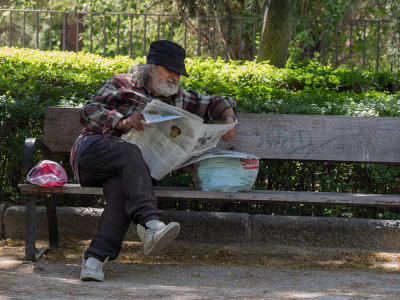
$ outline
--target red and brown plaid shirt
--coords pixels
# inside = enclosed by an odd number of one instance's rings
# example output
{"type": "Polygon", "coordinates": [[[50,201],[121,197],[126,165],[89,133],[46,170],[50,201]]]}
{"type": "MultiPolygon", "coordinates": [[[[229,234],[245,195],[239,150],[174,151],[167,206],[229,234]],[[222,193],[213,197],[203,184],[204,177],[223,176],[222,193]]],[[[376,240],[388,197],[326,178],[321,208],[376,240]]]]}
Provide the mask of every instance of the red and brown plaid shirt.
{"type": "Polygon", "coordinates": [[[216,118],[218,118],[225,109],[230,108],[236,109],[236,100],[230,97],[216,96],[205,96],[193,90],[186,90],[179,88],[177,94],[166,98],[153,96],[146,86],[140,85],[133,79],[131,74],[119,74],[107,80],[91,99],[86,104],[81,111],[80,122],[84,127],[83,131],[75,143],[71,151],[71,162],[76,177],[79,182],[78,167],[78,162],[81,155],[90,144],[102,137],[109,136],[114,136],[119,137],[125,132],[114,128],[120,120],[128,117],[137,111],[142,110],[147,103],[154,99],[158,99],[172,105],[179,107],[203,118],[206,123],[211,123],[216,118]]]}

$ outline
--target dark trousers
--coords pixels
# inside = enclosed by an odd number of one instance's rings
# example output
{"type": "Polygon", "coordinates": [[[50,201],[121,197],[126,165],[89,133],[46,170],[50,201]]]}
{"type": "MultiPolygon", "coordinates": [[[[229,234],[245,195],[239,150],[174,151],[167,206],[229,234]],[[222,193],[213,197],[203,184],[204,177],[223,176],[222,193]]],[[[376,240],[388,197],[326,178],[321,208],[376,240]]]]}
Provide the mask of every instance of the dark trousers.
{"type": "Polygon", "coordinates": [[[119,255],[124,237],[131,223],[144,223],[152,219],[158,219],[161,212],[157,210],[156,203],[150,171],[143,159],[140,149],[135,145],[114,137],[105,137],[91,144],[84,152],[79,161],[79,174],[81,186],[103,187],[104,194],[106,199],[106,206],[101,216],[98,231],[92,241],[90,246],[87,251],[87,255],[103,260],[107,257],[114,260],[119,255]]]}

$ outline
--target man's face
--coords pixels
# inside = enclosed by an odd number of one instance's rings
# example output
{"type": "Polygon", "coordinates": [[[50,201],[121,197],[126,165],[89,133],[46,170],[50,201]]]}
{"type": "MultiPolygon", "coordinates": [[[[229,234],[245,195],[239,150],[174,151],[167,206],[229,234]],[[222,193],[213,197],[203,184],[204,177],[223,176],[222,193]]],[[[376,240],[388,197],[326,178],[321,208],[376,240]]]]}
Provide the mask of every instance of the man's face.
{"type": "Polygon", "coordinates": [[[157,65],[155,70],[154,70],[149,73],[150,87],[155,94],[158,95],[168,97],[177,93],[180,81],[180,77],[181,75],[174,72],[170,71],[163,66],[157,65]]]}

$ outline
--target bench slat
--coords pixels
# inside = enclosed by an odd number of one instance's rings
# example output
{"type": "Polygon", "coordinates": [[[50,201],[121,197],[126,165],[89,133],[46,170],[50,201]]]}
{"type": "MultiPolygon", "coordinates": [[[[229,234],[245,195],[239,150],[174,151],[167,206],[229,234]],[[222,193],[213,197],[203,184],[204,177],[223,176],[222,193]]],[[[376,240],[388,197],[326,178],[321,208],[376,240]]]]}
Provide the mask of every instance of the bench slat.
{"type": "Polygon", "coordinates": [[[46,107],[43,134],[43,142],[49,147],[52,152],[59,152],[68,153],[71,149],[75,141],[82,131],[83,127],[79,122],[81,108],[59,107],[46,107]]]}
{"type": "Polygon", "coordinates": [[[268,159],[326,161],[373,163],[400,163],[400,118],[380,117],[325,116],[313,115],[273,115],[244,113],[238,115],[239,123],[237,127],[237,135],[235,139],[234,150],[255,155],[259,157],[268,159]]]}
{"type": "MultiPolygon", "coordinates": [[[[342,205],[348,205],[383,206],[400,207],[400,195],[371,194],[349,193],[300,192],[298,191],[281,191],[259,190],[254,190],[243,192],[225,192],[203,191],[187,188],[179,188],[155,187],[155,193],[157,198],[183,199],[192,200],[202,200],[213,201],[217,200],[228,201],[236,201],[273,202],[287,202],[311,204],[342,205]]],[[[39,194],[44,195],[48,194],[81,195],[88,195],[103,196],[103,188],[81,187],[77,184],[67,184],[61,187],[42,187],[30,184],[20,184],[20,189],[23,194],[39,194]]]]}
{"type": "MultiPolygon", "coordinates": [[[[231,148],[236,151],[252,154],[261,158],[281,160],[356,162],[363,163],[387,163],[400,164],[400,118],[378,117],[361,117],[339,116],[259,114],[253,113],[238,113],[237,135],[233,143],[221,145],[222,148],[231,148]]],[[[44,142],[53,152],[69,152],[73,144],[82,130],[82,126],[79,122],[80,108],[52,107],[46,107],[44,134],[44,142]]]]}

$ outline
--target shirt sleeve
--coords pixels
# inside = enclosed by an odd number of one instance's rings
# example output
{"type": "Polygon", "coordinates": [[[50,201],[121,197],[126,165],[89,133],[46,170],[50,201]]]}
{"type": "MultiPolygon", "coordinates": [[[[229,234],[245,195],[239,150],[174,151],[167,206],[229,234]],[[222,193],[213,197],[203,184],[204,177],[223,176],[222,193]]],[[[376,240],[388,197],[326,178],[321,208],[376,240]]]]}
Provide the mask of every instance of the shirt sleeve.
{"type": "Polygon", "coordinates": [[[213,95],[203,95],[196,91],[192,90],[189,90],[184,92],[184,109],[203,118],[206,123],[212,123],[214,119],[219,118],[222,112],[229,108],[236,109],[236,99],[233,97],[229,97],[213,95]]]}
{"type": "Polygon", "coordinates": [[[99,134],[104,134],[108,133],[111,134],[120,120],[124,118],[124,115],[117,110],[118,104],[121,100],[124,88],[123,87],[123,82],[118,77],[114,77],[107,80],[103,85],[86,104],[81,112],[80,121],[83,126],[89,131],[99,134]]]}

